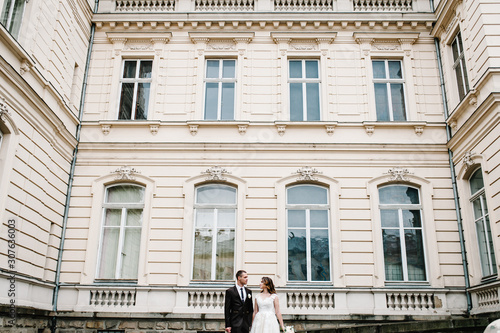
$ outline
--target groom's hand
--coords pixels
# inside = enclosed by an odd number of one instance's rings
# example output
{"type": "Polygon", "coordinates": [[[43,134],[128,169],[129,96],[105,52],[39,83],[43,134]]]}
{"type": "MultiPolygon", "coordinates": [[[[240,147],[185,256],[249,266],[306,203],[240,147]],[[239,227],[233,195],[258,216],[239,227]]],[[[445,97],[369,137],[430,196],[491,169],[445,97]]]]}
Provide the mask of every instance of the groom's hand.
{"type": "Polygon", "coordinates": [[[231,333],[231,327],[226,327],[225,330],[227,333],[231,333]]]}

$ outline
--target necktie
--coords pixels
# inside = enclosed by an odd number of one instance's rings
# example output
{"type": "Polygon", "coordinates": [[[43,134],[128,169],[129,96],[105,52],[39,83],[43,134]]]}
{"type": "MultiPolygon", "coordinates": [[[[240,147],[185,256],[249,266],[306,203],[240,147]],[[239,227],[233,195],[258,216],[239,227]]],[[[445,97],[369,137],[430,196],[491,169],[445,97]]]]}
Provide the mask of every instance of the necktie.
{"type": "Polygon", "coordinates": [[[245,299],[243,291],[243,288],[240,288],[241,295],[241,299],[243,303],[245,299]]]}

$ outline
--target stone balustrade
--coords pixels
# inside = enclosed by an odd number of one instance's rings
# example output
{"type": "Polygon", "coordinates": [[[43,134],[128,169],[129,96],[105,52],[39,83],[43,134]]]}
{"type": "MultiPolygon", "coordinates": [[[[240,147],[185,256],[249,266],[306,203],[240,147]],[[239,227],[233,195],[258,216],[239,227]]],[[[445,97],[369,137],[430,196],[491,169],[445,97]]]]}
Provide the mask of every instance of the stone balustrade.
{"type": "Polygon", "coordinates": [[[353,0],[353,7],[354,11],[365,11],[369,12],[378,11],[376,12],[383,11],[392,11],[407,12],[413,10],[413,0],[353,0]]]}
{"type": "Polygon", "coordinates": [[[156,12],[175,11],[175,0],[116,0],[116,11],[121,12],[156,12]]]}

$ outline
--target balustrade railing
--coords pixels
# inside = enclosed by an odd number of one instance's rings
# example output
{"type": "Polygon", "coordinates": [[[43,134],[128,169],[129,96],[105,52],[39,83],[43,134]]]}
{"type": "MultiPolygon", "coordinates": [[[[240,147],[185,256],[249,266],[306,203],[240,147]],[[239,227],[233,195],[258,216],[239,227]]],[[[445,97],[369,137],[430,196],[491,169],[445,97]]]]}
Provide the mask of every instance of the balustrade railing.
{"type": "Polygon", "coordinates": [[[195,11],[221,11],[225,12],[238,11],[254,11],[254,0],[195,0],[195,11]]]}
{"type": "Polygon", "coordinates": [[[353,7],[354,11],[413,11],[413,0],[353,0],[353,7]]]}
{"type": "Polygon", "coordinates": [[[116,11],[125,12],[136,12],[140,11],[149,12],[156,12],[175,11],[175,0],[116,0],[115,4],[116,6],[116,11]]]}
{"type": "Polygon", "coordinates": [[[218,308],[222,309],[224,305],[224,301],[225,293],[224,291],[196,291],[192,292],[188,292],[188,306],[195,308],[218,308]]]}
{"type": "Polygon", "coordinates": [[[495,306],[498,306],[500,303],[498,292],[498,287],[495,287],[491,288],[477,291],[476,293],[478,305],[479,308],[483,308],[495,306]]]}
{"type": "Polygon", "coordinates": [[[136,290],[90,290],[90,300],[89,304],[95,306],[117,307],[130,306],[134,306],[136,303],[136,290]]]}
{"type": "Polygon", "coordinates": [[[333,11],[333,0],[274,0],[274,7],[276,11],[333,11]]]}
{"type": "Polygon", "coordinates": [[[322,309],[320,310],[329,309],[333,309],[335,305],[334,302],[334,294],[325,292],[287,292],[287,308],[296,309],[322,309]]]}
{"type": "Polygon", "coordinates": [[[434,298],[434,294],[430,293],[386,293],[387,309],[398,310],[426,310],[435,308],[434,298]]]}

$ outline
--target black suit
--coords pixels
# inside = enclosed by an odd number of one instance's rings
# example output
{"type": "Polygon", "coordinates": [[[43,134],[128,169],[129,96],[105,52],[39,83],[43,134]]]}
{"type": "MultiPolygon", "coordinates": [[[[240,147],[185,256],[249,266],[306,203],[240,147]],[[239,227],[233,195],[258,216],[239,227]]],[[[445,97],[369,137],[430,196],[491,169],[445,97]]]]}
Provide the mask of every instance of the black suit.
{"type": "Polygon", "coordinates": [[[253,310],[252,291],[245,287],[246,295],[245,302],[242,302],[241,297],[236,286],[234,286],[226,290],[225,297],[225,327],[231,327],[231,333],[248,333],[252,323],[253,310]]]}

